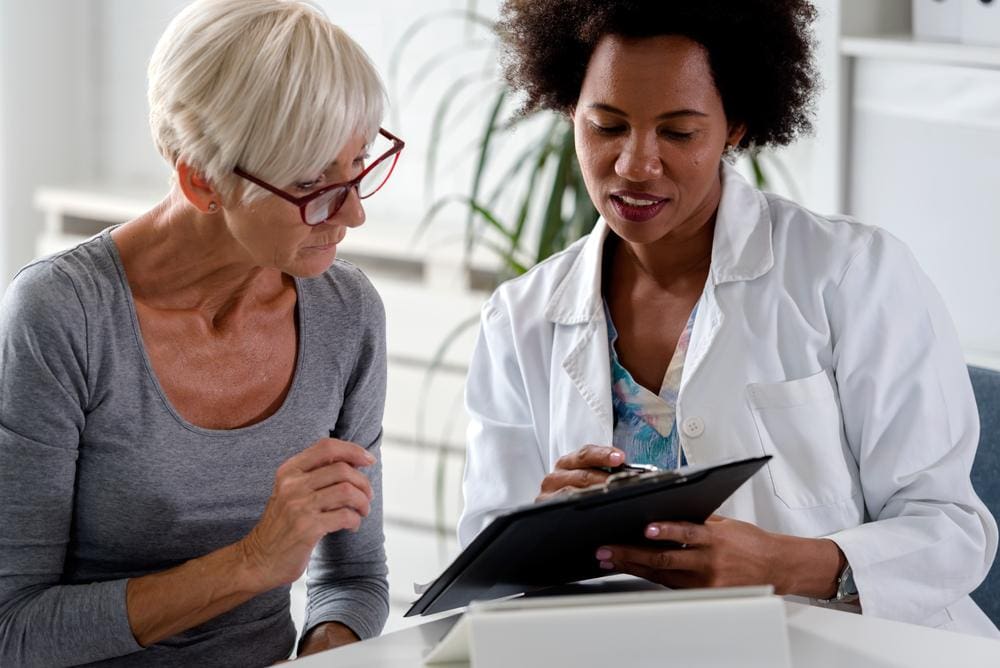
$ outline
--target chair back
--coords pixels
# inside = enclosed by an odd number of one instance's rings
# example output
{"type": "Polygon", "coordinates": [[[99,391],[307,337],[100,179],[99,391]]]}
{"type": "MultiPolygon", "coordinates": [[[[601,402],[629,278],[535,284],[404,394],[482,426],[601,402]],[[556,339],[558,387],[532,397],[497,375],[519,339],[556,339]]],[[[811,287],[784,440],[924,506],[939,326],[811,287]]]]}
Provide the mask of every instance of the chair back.
{"type": "MultiPolygon", "coordinates": [[[[979,444],[971,475],[974,488],[996,519],[1000,520],[1000,371],[970,366],[969,371],[979,411],[981,427],[979,444]]],[[[995,561],[984,582],[972,593],[972,597],[996,625],[1000,628],[1000,559],[995,561]]]]}

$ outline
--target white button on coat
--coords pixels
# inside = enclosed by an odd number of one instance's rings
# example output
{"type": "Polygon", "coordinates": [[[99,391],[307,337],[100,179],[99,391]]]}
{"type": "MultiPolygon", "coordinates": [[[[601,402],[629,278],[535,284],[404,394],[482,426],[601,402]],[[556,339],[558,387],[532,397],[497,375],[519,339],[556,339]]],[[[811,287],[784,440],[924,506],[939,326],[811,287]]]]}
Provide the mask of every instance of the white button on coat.
{"type": "Polygon", "coordinates": [[[691,417],[685,419],[682,424],[682,430],[685,435],[691,438],[699,438],[704,432],[705,428],[704,421],[699,417],[691,417]]]}

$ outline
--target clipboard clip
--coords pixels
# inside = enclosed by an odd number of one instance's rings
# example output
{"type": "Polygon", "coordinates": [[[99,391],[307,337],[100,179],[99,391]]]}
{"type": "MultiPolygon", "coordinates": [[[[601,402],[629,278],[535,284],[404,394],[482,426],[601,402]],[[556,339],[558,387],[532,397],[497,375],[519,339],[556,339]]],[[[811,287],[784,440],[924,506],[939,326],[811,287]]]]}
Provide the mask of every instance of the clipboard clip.
{"type": "Polygon", "coordinates": [[[663,469],[648,465],[624,465],[615,472],[611,473],[605,481],[582,488],[573,488],[566,490],[565,495],[574,497],[605,493],[615,489],[642,483],[681,479],[687,477],[683,471],[663,469]]]}

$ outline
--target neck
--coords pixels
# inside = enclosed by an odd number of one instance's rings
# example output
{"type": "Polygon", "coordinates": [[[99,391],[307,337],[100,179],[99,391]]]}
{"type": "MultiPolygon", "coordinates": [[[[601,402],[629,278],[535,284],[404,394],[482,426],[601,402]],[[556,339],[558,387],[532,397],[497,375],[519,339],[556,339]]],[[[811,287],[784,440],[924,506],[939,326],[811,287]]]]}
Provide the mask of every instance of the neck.
{"type": "Polygon", "coordinates": [[[118,247],[135,301],[155,309],[197,311],[210,322],[216,324],[248,305],[276,297],[286,292],[292,281],[276,269],[257,266],[231,234],[219,215],[206,215],[194,209],[176,189],[151,211],[115,230],[111,235],[118,247]]]}
{"type": "Polygon", "coordinates": [[[615,267],[621,278],[627,277],[632,282],[643,283],[666,291],[681,283],[685,283],[692,279],[703,282],[711,264],[715,224],[714,211],[711,217],[686,234],[672,234],[651,244],[637,244],[619,239],[613,253],[615,267]]]}

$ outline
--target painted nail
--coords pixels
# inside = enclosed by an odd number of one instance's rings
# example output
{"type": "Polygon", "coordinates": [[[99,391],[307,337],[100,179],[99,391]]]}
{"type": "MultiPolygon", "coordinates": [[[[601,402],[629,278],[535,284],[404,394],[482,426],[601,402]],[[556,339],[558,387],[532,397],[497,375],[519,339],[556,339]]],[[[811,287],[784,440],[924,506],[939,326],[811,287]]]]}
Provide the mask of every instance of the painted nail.
{"type": "Polygon", "coordinates": [[[595,555],[598,560],[606,561],[612,557],[612,553],[609,549],[605,548],[600,548],[595,555]]]}
{"type": "Polygon", "coordinates": [[[659,527],[653,525],[649,525],[646,530],[646,535],[649,537],[655,537],[659,535],[660,531],[659,527]]]}
{"type": "Polygon", "coordinates": [[[611,562],[606,561],[602,561],[598,564],[600,568],[606,570],[613,570],[615,565],[611,562]]]}

